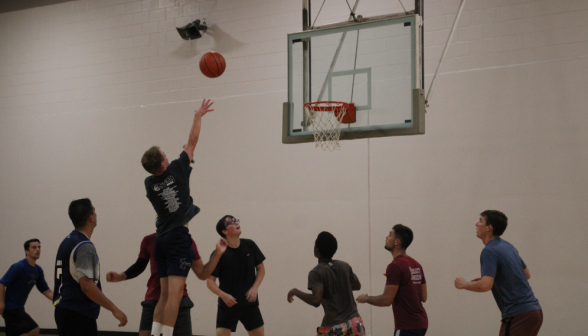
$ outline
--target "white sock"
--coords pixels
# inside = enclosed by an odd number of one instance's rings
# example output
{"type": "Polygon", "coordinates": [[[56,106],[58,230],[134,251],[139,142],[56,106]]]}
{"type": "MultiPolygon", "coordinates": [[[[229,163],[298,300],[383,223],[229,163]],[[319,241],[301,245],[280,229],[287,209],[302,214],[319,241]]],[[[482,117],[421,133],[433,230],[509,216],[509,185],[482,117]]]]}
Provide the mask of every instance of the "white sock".
{"type": "Polygon", "coordinates": [[[151,336],[161,336],[162,324],[154,321],[152,325],[151,336]]]}
{"type": "Polygon", "coordinates": [[[165,336],[173,336],[173,332],[174,328],[170,326],[163,325],[162,330],[162,335],[165,336]]]}

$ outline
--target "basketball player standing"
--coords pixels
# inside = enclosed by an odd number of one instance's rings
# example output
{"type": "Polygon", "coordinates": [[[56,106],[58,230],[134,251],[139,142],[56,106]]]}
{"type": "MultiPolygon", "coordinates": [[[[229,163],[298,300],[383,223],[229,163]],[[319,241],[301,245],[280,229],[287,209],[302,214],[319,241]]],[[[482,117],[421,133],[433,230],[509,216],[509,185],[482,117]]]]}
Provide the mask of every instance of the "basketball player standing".
{"type": "Polygon", "coordinates": [[[514,246],[500,237],[504,232],[508,224],[508,219],[503,212],[495,210],[486,210],[480,214],[479,220],[476,224],[476,234],[485,246],[480,256],[481,268],[481,277],[468,282],[462,277],[456,278],[454,286],[458,289],[464,289],[475,292],[486,292],[491,290],[502,315],[502,323],[499,336],[536,336],[541,328],[543,317],[542,309],[529,284],[530,274],[529,269],[514,246]]]}
{"type": "Polygon", "coordinates": [[[413,233],[411,229],[401,224],[396,224],[386,238],[385,249],[391,252],[393,260],[386,269],[386,285],[384,289],[384,293],[378,296],[370,296],[363,294],[356,299],[360,303],[367,303],[375,306],[384,307],[392,305],[393,309],[395,328],[394,336],[424,336],[428,328],[428,317],[422,303],[427,301],[427,290],[425,276],[421,265],[415,260],[406,254],[406,250],[413,241],[413,233]]]}
{"type": "Polygon", "coordinates": [[[314,255],[318,260],[318,264],[308,274],[308,288],[313,294],[305,293],[295,288],[289,291],[287,297],[288,302],[292,302],[295,295],[307,304],[317,307],[322,304],[325,313],[321,325],[317,330],[317,335],[322,336],[336,335],[365,336],[365,327],[356,305],[352,291],[361,290],[361,285],[359,280],[348,263],[332,259],[338,247],[336,238],[330,232],[321,232],[315,241],[314,255]]]}

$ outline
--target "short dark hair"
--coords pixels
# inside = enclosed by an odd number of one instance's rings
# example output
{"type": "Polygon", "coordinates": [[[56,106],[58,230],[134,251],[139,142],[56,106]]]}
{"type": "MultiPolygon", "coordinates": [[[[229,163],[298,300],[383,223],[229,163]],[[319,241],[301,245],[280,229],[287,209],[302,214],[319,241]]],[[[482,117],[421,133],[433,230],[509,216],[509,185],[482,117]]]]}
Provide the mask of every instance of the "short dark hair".
{"type": "Polygon", "coordinates": [[[226,229],[226,219],[229,218],[234,218],[234,216],[230,215],[225,215],[217,222],[216,229],[217,232],[221,237],[226,238],[225,234],[222,231],[226,229]]]}
{"type": "Polygon", "coordinates": [[[83,198],[85,199],[80,199],[72,201],[69,206],[68,213],[71,220],[73,224],[76,229],[82,228],[86,223],[89,217],[94,214],[94,208],[89,198],[83,198]]]}
{"type": "Polygon", "coordinates": [[[492,225],[493,229],[493,236],[501,236],[507,228],[508,223],[508,219],[506,215],[500,211],[496,210],[484,210],[480,215],[486,217],[486,225],[492,225]]]}
{"type": "Polygon", "coordinates": [[[164,160],[164,157],[159,147],[157,146],[153,146],[147,150],[142,156],[141,163],[144,169],[148,172],[152,174],[157,174],[161,172],[161,164],[164,160]]]}
{"type": "Polygon", "coordinates": [[[401,224],[395,224],[392,229],[394,230],[395,235],[395,239],[399,239],[401,242],[401,246],[403,249],[407,249],[409,247],[413,240],[413,231],[408,227],[401,224]]]}
{"type": "Polygon", "coordinates": [[[317,237],[315,241],[315,246],[318,250],[321,256],[326,259],[332,259],[337,250],[338,246],[336,238],[329,232],[323,231],[317,237]]]}
{"type": "Polygon", "coordinates": [[[27,240],[24,244],[24,250],[27,251],[29,250],[30,246],[30,245],[32,242],[36,242],[40,243],[40,240],[36,238],[31,239],[27,240]]]}

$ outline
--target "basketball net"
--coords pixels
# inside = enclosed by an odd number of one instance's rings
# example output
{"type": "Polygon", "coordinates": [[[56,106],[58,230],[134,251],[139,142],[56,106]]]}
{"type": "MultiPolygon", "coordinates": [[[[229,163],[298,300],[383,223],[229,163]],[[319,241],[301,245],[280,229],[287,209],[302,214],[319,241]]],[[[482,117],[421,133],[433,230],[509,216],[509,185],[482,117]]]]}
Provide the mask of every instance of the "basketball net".
{"type": "Polygon", "coordinates": [[[347,103],[330,101],[323,101],[319,102],[309,102],[304,105],[306,115],[308,123],[311,125],[315,141],[315,147],[321,147],[324,151],[328,149],[332,151],[340,149],[339,141],[341,130],[341,121],[346,113],[347,111],[347,103]]]}

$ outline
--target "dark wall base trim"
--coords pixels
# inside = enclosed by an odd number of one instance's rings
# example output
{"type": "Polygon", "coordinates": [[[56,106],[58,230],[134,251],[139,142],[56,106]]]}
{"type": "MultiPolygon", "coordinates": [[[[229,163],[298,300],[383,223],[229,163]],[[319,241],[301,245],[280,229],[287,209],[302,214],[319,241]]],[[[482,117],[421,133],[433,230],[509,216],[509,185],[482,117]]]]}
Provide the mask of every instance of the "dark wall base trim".
{"type": "MultiPolygon", "coordinates": [[[[138,336],[138,332],[129,332],[107,331],[98,331],[98,336],[138,336]]],[[[40,329],[40,334],[45,335],[58,335],[57,329],[40,329]]],[[[0,327],[0,332],[5,332],[5,327],[0,327]]],[[[199,335],[195,335],[193,336],[197,336],[199,335]]]]}

